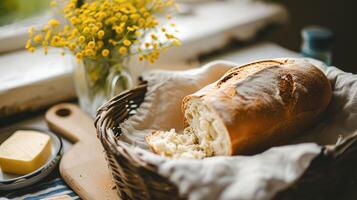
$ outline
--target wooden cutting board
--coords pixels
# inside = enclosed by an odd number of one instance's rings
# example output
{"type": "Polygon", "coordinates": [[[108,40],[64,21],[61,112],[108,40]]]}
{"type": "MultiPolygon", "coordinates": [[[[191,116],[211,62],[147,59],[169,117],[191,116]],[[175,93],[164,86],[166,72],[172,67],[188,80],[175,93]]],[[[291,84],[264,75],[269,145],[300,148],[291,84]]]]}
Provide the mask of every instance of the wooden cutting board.
{"type": "Polygon", "coordinates": [[[64,154],[60,162],[59,170],[62,177],[69,186],[83,199],[108,199],[112,200],[119,199],[117,192],[106,162],[105,157],[104,150],[99,140],[96,136],[96,131],[92,119],[81,110],[77,105],[65,103],[66,104],[59,104],[52,107],[46,112],[45,118],[50,129],[54,132],[66,138],[74,143],[73,147],[64,154]]]}

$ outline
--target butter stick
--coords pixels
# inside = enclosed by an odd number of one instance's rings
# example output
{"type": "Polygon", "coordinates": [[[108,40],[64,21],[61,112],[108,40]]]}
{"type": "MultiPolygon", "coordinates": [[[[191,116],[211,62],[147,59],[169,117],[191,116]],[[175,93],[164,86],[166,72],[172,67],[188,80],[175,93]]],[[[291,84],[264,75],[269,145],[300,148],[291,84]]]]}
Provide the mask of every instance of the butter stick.
{"type": "Polygon", "coordinates": [[[18,130],[0,145],[0,166],[2,171],[8,173],[17,174],[21,175],[30,173],[36,170],[46,163],[51,153],[51,139],[49,135],[42,133],[38,131],[26,130],[18,130]]]}

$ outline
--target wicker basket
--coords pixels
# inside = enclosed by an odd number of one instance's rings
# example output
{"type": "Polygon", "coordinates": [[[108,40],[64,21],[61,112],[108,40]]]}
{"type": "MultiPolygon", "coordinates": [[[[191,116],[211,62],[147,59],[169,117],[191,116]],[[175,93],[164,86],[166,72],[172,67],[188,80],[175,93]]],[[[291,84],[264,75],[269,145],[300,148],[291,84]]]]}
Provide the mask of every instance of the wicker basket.
{"type": "MultiPolygon", "coordinates": [[[[161,176],[157,172],[157,168],[141,160],[128,144],[116,139],[122,133],[118,125],[134,113],[143,101],[147,90],[147,85],[145,82],[134,89],[125,92],[115,97],[99,109],[95,123],[98,136],[102,143],[106,152],[109,167],[113,176],[119,196],[123,199],[160,199],[164,200],[173,199],[185,199],[185,197],[179,197],[177,187],[166,178],[161,176]]],[[[277,194],[275,199],[342,199],[348,199],[354,196],[357,192],[354,188],[357,184],[357,133],[332,146],[325,147],[321,154],[314,159],[309,167],[298,181],[285,190],[277,194]],[[351,189],[349,192],[346,187],[351,189]]]]}

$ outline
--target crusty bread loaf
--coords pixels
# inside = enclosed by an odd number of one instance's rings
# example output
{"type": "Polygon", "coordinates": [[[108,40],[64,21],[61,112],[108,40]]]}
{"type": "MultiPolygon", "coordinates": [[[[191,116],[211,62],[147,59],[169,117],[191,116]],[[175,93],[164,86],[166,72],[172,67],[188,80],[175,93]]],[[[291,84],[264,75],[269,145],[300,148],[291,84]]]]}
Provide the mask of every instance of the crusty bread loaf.
{"type": "Polygon", "coordinates": [[[252,154],[260,152],[272,146],[286,143],[315,124],[326,108],[330,101],[332,93],[330,84],[323,72],[309,62],[303,59],[279,59],[277,60],[265,60],[234,68],[226,72],[222,78],[183,99],[182,108],[185,118],[187,127],[182,134],[177,134],[173,130],[169,132],[159,131],[145,138],[149,145],[156,153],[175,158],[201,158],[209,156],[240,154],[252,154]]]}

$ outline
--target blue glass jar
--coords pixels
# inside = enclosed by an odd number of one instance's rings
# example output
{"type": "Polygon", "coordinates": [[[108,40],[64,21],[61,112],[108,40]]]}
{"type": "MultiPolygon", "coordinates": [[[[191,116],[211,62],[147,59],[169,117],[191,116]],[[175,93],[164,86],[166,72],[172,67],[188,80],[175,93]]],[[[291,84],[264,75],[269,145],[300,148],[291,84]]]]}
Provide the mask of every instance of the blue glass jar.
{"type": "Polygon", "coordinates": [[[322,61],[328,65],[332,65],[332,53],[333,39],[334,37],[333,32],[325,28],[317,27],[307,27],[302,30],[302,34],[303,42],[301,48],[301,52],[303,56],[312,58],[317,59],[322,61]]]}

